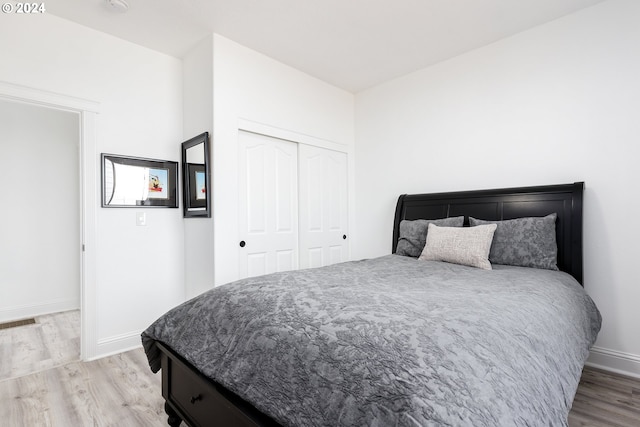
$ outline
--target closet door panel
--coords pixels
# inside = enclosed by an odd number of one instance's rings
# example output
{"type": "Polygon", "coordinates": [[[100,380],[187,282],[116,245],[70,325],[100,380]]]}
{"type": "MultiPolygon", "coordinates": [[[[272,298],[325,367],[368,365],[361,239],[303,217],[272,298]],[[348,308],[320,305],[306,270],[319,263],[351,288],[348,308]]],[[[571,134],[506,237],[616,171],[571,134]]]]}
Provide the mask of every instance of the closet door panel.
{"type": "Polygon", "coordinates": [[[301,258],[301,268],[313,268],[320,267],[325,265],[323,257],[323,247],[315,247],[313,248],[305,248],[305,250],[301,252],[301,257],[304,258],[304,262],[301,258]]]}
{"type": "Polygon", "coordinates": [[[246,148],[246,169],[247,173],[246,182],[246,197],[248,204],[246,208],[247,227],[247,232],[252,234],[261,233],[266,233],[267,229],[267,210],[268,206],[267,195],[267,169],[269,160],[267,151],[265,146],[258,145],[246,148]]]}
{"type": "Polygon", "coordinates": [[[312,146],[300,144],[298,150],[299,160],[300,214],[299,218],[300,228],[300,268],[313,267],[318,267],[348,260],[347,163],[347,155],[344,153],[312,146]]]}
{"type": "Polygon", "coordinates": [[[298,268],[298,165],[297,144],[267,136],[241,131],[239,135],[239,243],[238,247],[239,259],[239,277],[242,278],[298,268]]]}
{"type": "Polygon", "coordinates": [[[342,244],[337,246],[333,246],[329,247],[329,264],[332,264],[341,262],[346,261],[347,257],[344,253],[342,244]]]}
{"type": "Polygon", "coordinates": [[[266,274],[267,268],[267,252],[262,252],[260,253],[251,253],[247,255],[246,264],[247,273],[245,277],[252,277],[261,275],[266,274]]]}
{"type": "Polygon", "coordinates": [[[297,264],[297,260],[295,258],[295,252],[291,250],[282,250],[276,252],[276,271],[287,271],[296,269],[297,264]]]}

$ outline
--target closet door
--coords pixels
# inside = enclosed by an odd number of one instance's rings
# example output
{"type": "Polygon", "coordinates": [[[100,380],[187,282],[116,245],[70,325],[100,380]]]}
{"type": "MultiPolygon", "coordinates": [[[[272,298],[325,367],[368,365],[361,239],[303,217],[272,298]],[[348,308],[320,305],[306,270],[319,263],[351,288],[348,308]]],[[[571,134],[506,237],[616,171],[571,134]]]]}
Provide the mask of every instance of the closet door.
{"type": "Polygon", "coordinates": [[[300,231],[300,268],[306,268],[323,266],[348,260],[347,159],[346,153],[300,144],[298,149],[299,157],[299,193],[300,207],[299,211],[300,231]]]}
{"type": "Polygon", "coordinates": [[[297,164],[297,144],[275,138],[248,132],[239,131],[239,240],[238,244],[239,258],[239,277],[243,278],[298,268],[298,187],[297,164]]]}

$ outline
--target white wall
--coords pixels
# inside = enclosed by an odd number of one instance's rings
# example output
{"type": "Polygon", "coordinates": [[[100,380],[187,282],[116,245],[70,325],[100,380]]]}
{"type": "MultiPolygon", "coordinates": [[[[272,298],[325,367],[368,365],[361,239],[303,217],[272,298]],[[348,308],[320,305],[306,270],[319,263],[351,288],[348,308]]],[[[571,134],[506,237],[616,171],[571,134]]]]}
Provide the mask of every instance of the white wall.
{"type": "Polygon", "coordinates": [[[4,183],[0,213],[0,321],[11,320],[79,308],[80,304],[80,266],[79,114],[14,102],[0,101],[0,182],[4,183]]]}
{"type": "MultiPolygon", "coordinates": [[[[86,176],[84,184],[99,195],[99,153],[103,152],[179,161],[182,138],[182,64],[179,60],[47,14],[25,16],[4,14],[0,28],[1,81],[87,99],[100,103],[100,113],[97,119],[96,154],[95,163],[91,169],[97,172],[95,176],[86,176]]],[[[139,345],[139,333],[161,314],[184,299],[184,249],[182,211],[178,209],[146,209],[148,226],[137,228],[135,218],[136,209],[109,209],[99,208],[93,225],[97,230],[97,247],[86,249],[93,252],[97,261],[95,283],[85,284],[95,288],[97,312],[92,314],[95,321],[94,342],[89,343],[87,357],[95,357],[139,345]]]]}
{"type": "Polygon", "coordinates": [[[281,130],[288,134],[314,138],[351,149],[354,141],[354,95],[323,82],[218,35],[214,35],[214,83],[213,88],[214,104],[213,165],[213,207],[215,243],[215,284],[220,285],[236,279],[238,274],[238,130],[242,121],[265,125],[270,128],[281,130]]]}
{"type": "Polygon", "coordinates": [[[637,259],[640,230],[634,226],[634,215],[640,210],[640,200],[635,193],[638,171],[640,123],[640,54],[640,3],[632,0],[606,2],[358,94],[356,98],[356,207],[358,239],[354,252],[355,257],[369,257],[390,253],[392,221],[396,199],[402,193],[463,190],[563,183],[585,180],[584,224],[585,288],[596,302],[604,317],[602,330],[592,355],[593,362],[640,375],[640,336],[637,331],[640,320],[637,259]]]}
{"type": "MultiPolygon", "coordinates": [[[[204,132],[209,132],[210,140],[213,134],[213,34],[201,41],[188,52],[183,58],[183,87],[184,141],[204,132]]],[[[184,218],[185,276],[185,290],[187,299],[197,295],[211,288],[214,283],[214,225],[213,218],[194,218],[184,218]]]]}

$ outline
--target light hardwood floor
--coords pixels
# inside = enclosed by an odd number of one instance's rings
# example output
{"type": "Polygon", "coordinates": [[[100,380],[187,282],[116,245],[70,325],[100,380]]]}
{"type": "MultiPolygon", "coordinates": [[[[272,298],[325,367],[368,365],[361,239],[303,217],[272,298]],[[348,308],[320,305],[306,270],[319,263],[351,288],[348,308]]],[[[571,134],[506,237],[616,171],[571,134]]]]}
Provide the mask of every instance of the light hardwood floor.
{"type": "Polygon", "coordinates": [[[0,329],[0,380],[18,377],[49,369],[79,360],[80,354],[80,314],[78,310],[35,317],[36,323],[7,329],[0,329]]]}
{"type": "Polygon", "coordinates": [[[36,317],[36,323],[8,329],[0,329],[0,426],[19,427],[32,427],[49,426],[53,427],[116,426],[130,427],[147,426],[166,426],[166,416],[163,409],[164,401],[161,396],[161,377],[151,373],[142,348],[91,362],[79,362],[80,344],[80,318],[78,310],[56,314],[36,317]]]}
{"type": "Polygon", "coordinates": [[[128,352],[90,362],[73,362],[51,369],[17,378],[0,381],[0,425],[15,427],[38,427],[42,426],[61,427],[107,426],[140,427],[167,426],[161,394],[160,376],[151,374],[143,350],[134,350],[128,352]]]}
{"type": "MultiPolygon", "coordinates": [[[[23,427],[35,427],[46,426],[57,427],[94,426],[143,427],[166,426],[166,416],[163,409],[164,401],[161,396],[161,375],[151,373],[142,348],[90,362],[69,361],[46,368],[46,363],[39,363],[34,356],[25,357],[26,366],[39,368],[39,372],[18,376],[14,373],[26,370],[19,367],[19,358],[10,358],[12,376],[0,377],[0,426],[23,427]]],[[[629,378],[585,367],[569,418],[569,427],[640,427],[640,380],[629,378]]],[[[10,334],[21,347],[37,349],[38,345],[25,345],[25,339],[17,339],[15,329],[10,334]]],[[[36,351],[46,359],[51,359],[48,355],[66,354],[59,351],[36,351]]],[[[8,352],[1,346],[0,365],[4,365],[8,352]]],[[[2,336],[8,334],[6,330],[0,330],[0,343],[4,342],[2,336]]]]}

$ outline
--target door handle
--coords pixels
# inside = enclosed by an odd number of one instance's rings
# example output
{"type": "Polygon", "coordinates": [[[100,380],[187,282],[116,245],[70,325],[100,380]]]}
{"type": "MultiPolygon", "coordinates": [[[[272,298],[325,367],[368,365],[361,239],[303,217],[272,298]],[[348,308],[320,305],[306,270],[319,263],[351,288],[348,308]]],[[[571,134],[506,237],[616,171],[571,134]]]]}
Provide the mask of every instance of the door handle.
{"type": "Polygon", "coordinates": [[[244,246],[245,248],[246,243],[243,239],[241,242],[240,240],[239,246],[243,248],[244,246]]]}
{"type": "Polygon", "coordinates": [[[342,236],[343,240],[346,240],[348,238],[346,237],[348,236],[344,235],[342,236]]]}

